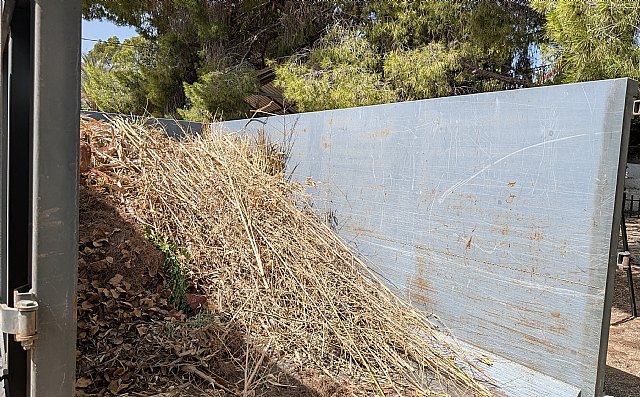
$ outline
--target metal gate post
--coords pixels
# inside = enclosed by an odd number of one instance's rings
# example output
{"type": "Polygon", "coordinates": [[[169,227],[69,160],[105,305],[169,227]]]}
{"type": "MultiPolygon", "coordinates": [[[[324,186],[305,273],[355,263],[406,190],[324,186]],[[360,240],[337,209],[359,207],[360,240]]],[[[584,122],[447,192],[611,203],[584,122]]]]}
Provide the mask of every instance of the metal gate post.
{"type": "MultiPolygon", "coordinates": [[[[8,90],[6,89],[8,82],[8,67],[1,67],[0,98],[0,117],[1,121],[0,130],[0,234],[0,300],[6,302],[8,294],[8,262],[7,258],[8,246],[7,234],[8,222],[8,215],[7,174],[8,170],[6,165],[8,157],[8,116],[5,110],[8,102],[8,90]]],[[[2,372],[3,377],[8,374],[8,359],[6,355],[7,347],[6,341],[3,336],[0,340],[0,348],[2,372]]],[[[0,66],[4,65],[8,65],[8,51],[0,51],[0,66]]],[[[0,384],[0,390],[9,384],[5,381],[0,384]]]]}
{"type": "MultiPolygon", "coordinates": [[[[7,232],[8,256],[8,287],[6,301],[10,306],[14,306],[12,290],[30,284],[30,271],[29,266],[30,252],[31,194],[30,189],[31,147],[31,126],[30,115],[32,106],[33,82],[31,64],[33,34],[32,27],[32,5],[28,2],[17,2],[11,22],[11,58],[9,105],[8,154],[8,203],[8,228],[7,232]]],[[[8,348],[8,368],[13,368],[9,372],[9,389],[12,395],[21,395],[26,394],[28,378],[27,374],[28,360],[27,353],[11,336],[8,348]]]]}
{"type": "Polygon", "coordinates": [[[32,286],[40,305],[38,321],[39,338],[31,354],[31,397],[69,397],[74,395],[75,372],[77,253],[78,205],[78,162],[79,144],[81,0],[36,0],[34,16],[34,84],[33,139],[33,171],[32,286]]]}
{"type": "Polygon", "coordinates": [[[2,377],[6,382],[8,370],[8,389],[13,397],[34,396],[70,397],[74,395],[76,323],[77,243],[78,209],[78,174],[81,2],[77,0],[4,0],[0,25],[1,70],[0,140],[0,332],[4,332],[1,349],[2,377]],[[26,293],[14,295],[14,289],[26,293]],[[15,334],[16,343],[8,334],[15,334]]]}

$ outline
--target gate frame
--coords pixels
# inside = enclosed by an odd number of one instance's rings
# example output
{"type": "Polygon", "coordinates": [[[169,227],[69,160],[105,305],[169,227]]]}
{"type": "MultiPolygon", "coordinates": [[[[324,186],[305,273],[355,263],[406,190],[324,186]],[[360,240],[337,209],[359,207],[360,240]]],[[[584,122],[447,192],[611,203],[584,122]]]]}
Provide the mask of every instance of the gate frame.
{"type": "Polygon", "coordinates": [[[3,0],[0,43],[2,50],[2,92],[0,142],[0,183],[2,211],[0,215],[0,257],[2,288],[2,302],[12,306],[12,290],[24,285],[34,293],[39,306],[37,313],[37,340],[27,353],[12,337],[3,337],[8,350],[3,367],[4,374],[8,374],[8,390],[15,396],[73,396],[75,384],[76,309],[78,206],[78,171],[80,88],[81,6],[80,0],[3,0]]]}

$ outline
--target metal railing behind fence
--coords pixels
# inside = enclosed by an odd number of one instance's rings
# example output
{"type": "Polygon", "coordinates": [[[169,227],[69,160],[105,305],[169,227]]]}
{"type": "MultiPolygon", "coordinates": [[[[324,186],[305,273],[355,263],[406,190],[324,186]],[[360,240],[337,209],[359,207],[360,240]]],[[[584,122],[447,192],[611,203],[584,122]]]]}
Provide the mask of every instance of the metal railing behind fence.
{"type": "Polygon", "coordinates": [[[628,217],[640,218],[640,195],[635,195],[625,192],[623,196],[623,206],[624,210],[628,217]]]}

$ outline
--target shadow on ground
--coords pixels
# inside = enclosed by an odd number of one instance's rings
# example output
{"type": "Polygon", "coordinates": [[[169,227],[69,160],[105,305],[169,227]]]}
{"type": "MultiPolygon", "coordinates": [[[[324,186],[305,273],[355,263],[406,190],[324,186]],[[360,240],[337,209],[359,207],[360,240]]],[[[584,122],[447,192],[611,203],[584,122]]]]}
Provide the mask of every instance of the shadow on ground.
{"type": "Polygon", "coordinates": [[[640,377],[607,365],[605,375],[605,395],[609,395],[615,397],[635,397],[640,396],[640,377]]]}

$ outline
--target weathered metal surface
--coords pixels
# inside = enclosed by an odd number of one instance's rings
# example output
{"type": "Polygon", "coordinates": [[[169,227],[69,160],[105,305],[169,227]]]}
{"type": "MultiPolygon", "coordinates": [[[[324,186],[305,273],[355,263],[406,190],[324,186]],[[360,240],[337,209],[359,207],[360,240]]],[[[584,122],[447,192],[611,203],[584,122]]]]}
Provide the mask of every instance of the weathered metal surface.
{"type": "Polygon", "coordinates": [[[80,93],[81,2],[76,0],[35,0],[33,19],[34,38],[33,67],[33,124],[31,177],[32,187],[32,213],[31,246],[32,286],[40,305],[38,312],[38,338],[31,351],[30,397],[66,397],[74,395],[76,350],[76,307],[78,216],[78,176],[80,93]]]}
{"type": "MultiPolygon", "coordinates": [[[[623,79],[311,113],[251,121],[246,130],[264,129],[275,136],[292,133],[295,137],[289,166],[295,167],[294,179],[304,182],[310,179],[317,208],[336,220],[339,233],[363,254],[398,291],[418,307],[437,313],[460,339],[578,389],[584,397],[601,394],[607,341],[619,219],[624,169],[635,82],[623,79]]],[[[246,126],[246,121],[225,122],[225,128],[236,131],[246,126]]],[[[509,395],[531,395],[511,390],[509,395]]]]}
{"type": "Polygon", "coordinates": [[[540,397],[544,396],[563,397],[581,397],[580,390],[576,387],[558,380],[552,377],[533,370],[525,366],[486,351],[469,344],[458,341],[459,347],[469,355],[482,358],[477,363],[478,368],[480,368],[486,376],[493,380],[493,383],[501,395],[524,397],[540,397]]]}

